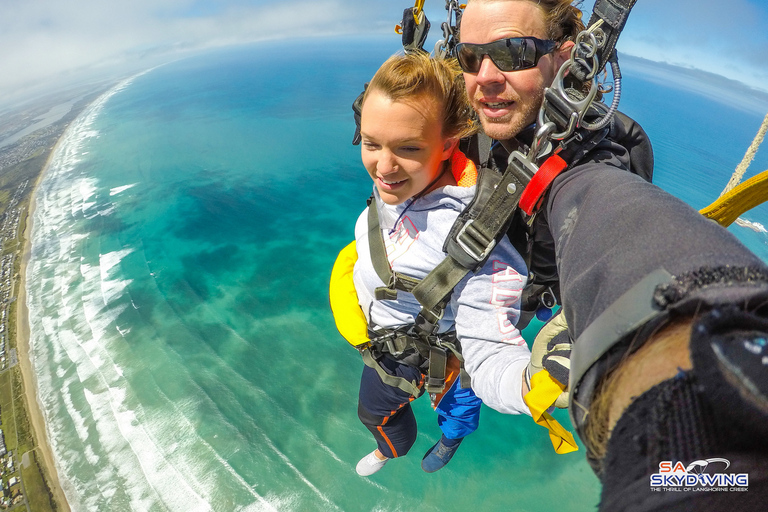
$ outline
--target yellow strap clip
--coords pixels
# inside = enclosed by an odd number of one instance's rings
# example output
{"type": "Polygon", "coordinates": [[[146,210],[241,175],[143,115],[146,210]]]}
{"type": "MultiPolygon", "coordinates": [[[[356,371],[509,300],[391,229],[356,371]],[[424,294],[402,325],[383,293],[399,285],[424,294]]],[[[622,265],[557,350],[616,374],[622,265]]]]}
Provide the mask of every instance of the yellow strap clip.
{"type": "Polygon", "coordinates": [[[525,395],[524,399],[532,414],[534,421],[539,425],[548,429],[551,442],[556,453],[564,454],[577,451],[578,447],[573,435],[567,430],[554,418],[547,411],[555,402],[560,394],[564,391],[565,387],[550,375],[545,369],[531,376],[531,390],[525,395]]]}

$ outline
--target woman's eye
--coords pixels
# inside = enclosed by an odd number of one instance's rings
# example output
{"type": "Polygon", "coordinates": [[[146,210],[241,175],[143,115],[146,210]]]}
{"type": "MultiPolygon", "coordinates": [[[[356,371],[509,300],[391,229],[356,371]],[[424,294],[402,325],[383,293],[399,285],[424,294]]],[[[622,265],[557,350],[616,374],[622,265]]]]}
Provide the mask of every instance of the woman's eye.
{"type": "Polygon", "coordinates": [[[409,152],[417,152],[421,150],[421,147],[407,146],[400,149],[404,150],[402,151],[409,152]]]}
{"type": "Polygon", "coordinates": [[[363,144],[363,146],[367,149],[373,150],[378,149],[379,146],[376,144],[372,142],[368,141],[364,141],[363,144]]]}

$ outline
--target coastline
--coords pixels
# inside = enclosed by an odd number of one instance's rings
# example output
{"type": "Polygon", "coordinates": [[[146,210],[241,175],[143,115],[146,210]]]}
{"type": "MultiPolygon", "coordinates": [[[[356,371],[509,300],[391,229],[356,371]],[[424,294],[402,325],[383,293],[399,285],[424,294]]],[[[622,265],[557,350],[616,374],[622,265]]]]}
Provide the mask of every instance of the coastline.
{"type": "Polygon", "coordinates": [[[56,504],[58,510],[67,512],[71,511],[59,479],[52,450],[48,441],[45,420],[37,398],[37,382],[32,366],[30,356],[30,340],[29,317],[26,301],[26,268],[31,255],[31,234],[34,210],[34,198],[38,187],[46,172],[61,139],[60,136],[49,155],[43,168],[39,174],[29,197],[24,230],[22,234],[23,245],[20,256],[19,281],[18,285],[16,315],[17,335],[16,343],[23,384],[24,394],[29,419],[36,442],[36,449],[38,456],[42,459],[41,467],[45,474],[47,484],[56,504]]]}

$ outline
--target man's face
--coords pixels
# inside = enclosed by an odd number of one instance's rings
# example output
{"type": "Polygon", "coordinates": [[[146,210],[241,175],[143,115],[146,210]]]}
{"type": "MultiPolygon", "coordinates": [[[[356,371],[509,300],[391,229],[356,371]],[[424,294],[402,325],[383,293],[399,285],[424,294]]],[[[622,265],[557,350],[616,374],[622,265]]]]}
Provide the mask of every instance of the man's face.
{"type": "MultiPolygon", "coordinates": [[[[484,57],[480,70],[476,73],[463,73],[469,98],[472,106],[478,115],[485,133],[494,139],[505,140],[512,138],[535,120],[543,99],[544,88],[550,86],[560,64],[564,61],[557,49],[551,54],[543,56],[536,67],[523,70],[507,72],[500,71],[488,57],[484,57]]],[[[537,5],[527,0],[490,2],[478,1],[469,3],[461,18],[460,39],[462,43],[482,44],[505,38],[531,36],[541,39],[547,39],[543,13],[537,5]]]]}

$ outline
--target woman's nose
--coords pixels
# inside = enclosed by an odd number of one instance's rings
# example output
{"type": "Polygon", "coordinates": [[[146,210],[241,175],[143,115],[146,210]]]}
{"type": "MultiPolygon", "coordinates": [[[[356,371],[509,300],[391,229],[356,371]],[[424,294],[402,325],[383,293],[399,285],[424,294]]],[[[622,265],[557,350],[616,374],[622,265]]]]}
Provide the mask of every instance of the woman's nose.
{"type": "Polygon", "coordinates": [[[396,160],[394,155],[391,151],[387,150],[382,150],[380,153],[378,162],[377,163],[377,168],[378,172],[382,174],[386,174],[391,173],[396,171],[396,160]]]}

